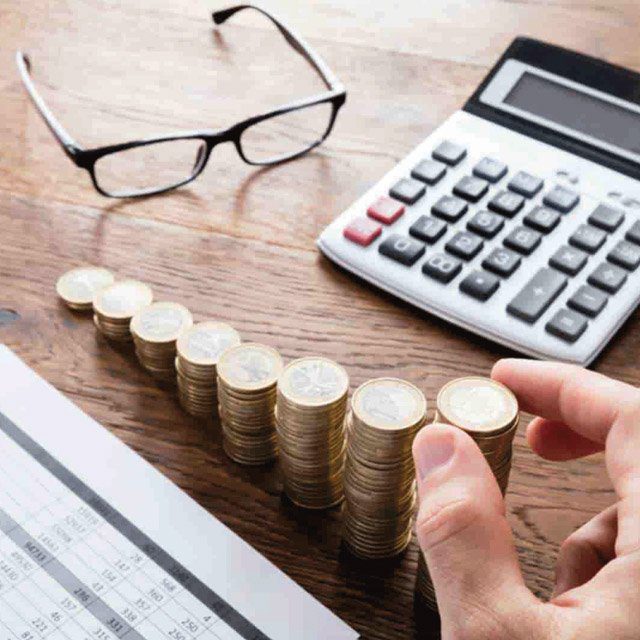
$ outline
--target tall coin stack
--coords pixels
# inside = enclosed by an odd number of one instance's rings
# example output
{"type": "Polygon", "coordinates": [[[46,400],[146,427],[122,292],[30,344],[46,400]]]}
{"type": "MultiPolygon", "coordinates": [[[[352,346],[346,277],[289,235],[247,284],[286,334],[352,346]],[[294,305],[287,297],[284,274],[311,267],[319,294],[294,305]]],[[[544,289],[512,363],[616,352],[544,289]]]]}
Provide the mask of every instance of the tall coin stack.
{"type": "Polygon", "coordinates": [[[283,362],[277,351],[264,345],[253,343],[244,343],[226,350],[221,356],[217,364],[219,412],[223,436],[223,447],[231,459],[241,464],[256,465],[267,463],[277,457],[277,441],[274,412],[276,400],[276,385],[283,368],[283,362]]]}
{"type": "Polygon", "coordinates": [[[176,342],[181,333],[191,327],[193,323],[192,315],[188,309],[181,304],[170,302],[155,302],[139,310],[131,320],[130,328],[135,344],[136,354],[141,365],[156,379],[165,382],[175,382],[175,376],[176,342]]]}
{"type": "Polygon", "coordinates": [[[349,383],[348,375],[343,368],[329,359],[318,357],[306,357],[292,362],[285,368],[278,382],[277,408],[276,413],[278,437],[285,492],[294,503],[302,507],[312,509],[324,509],[341,502],[344,496],[343,480],[345,449],[345,436],[344,429],[349,383]]]}
{"type": "Polygon", "coordinates": [[[181,405],[191,415],[205,418],[213,415],[217,408],[217,373],[216,366],[221,355],[227,349],[240,344],[240,336],[237,331],[227,324],[220,322],[207,321],[196,324],[181,334],[177,341],[177,352],[176,365],[178,394],[181,405]]]}
{"type": "Polygon", "coordinates": [[[416,501],[415,476],[411,447],[416,433],[425,424],[427,404],[423,393],[410,383],[394,378],[380,378],[364,383],[354,393],[351,402],[352,409],[348,426],[347,454],[345,471],[344,538],[346,545],[356,556],[367,559],[388,558],[403,552],[411,540],[413,516],[416,501]]]}
{"type": "Polygon", "coordinates": [[[153,291],[149,286],[142,282],[134,280],[122,280],[114,283],[98,291],[93,298],[94,323],[98,330],[108,339],[119,342],[128,342],[132,340],[130,325],[132,317],[142,308],[151,304],[153,299],[153,291]]]}
{"type": "MultiPolygon", "coordinates": [[[[513,441],[519,422],[519,407],[516,397],[508,388],[500,383],[484,377],[465,377],[448,382],[440,391],[436,400],[436,411],[434,423],[442,423],[455,426],[467,432],[474,440],[484,455],[496,478],[503,495],[506,493],[511,466],[513,441]]],[[[423,554],[419,554],[418,572],[416,590],[430,608],[437,608],[435,594],[423,554]]]]}
{"type": "Polygon", "coordinates": [[[92,311],[92,303],[96,293],[114,282],[114,276],[109,270],[100,267],[86,266],[72,269],[61,275],[56,284],[56,290],[59,296],[69,308],[75,311],[92,311]]]}

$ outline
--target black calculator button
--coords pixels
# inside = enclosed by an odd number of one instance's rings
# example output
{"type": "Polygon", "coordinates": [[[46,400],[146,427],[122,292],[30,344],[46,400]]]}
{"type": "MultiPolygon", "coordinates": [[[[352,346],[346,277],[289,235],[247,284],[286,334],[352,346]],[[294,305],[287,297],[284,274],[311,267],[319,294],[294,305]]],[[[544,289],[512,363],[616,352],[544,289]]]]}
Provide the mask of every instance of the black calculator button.
{"type": "Polygon", "coordinates": [[[458,196],[463,198],[468,201],[475,203],[479,201],[488,191],[488,182],[480,178],[472,176],[465,176],[453,187],[453,193],[458,196]]]}
{"type": "Polygon", "coordinates": [[[529,255],[538,247],[541,241],[541,234],[537,231],[523,227],[518,227],[511,232],[504,240],[504,245],[524,255],[529,255]]]}
{"type": "Polygon", "coordinates": [[[392,259],[406,266],[412,266],[425,252],[425,247],[423,243],[408,237],[398,234],[393,234],[380,244],[379,248],[379,252],[383,255],[392,259]]]}
{"type": "Polygon", "coordinates": [[[448,252],[466,260],[470,260],[479,253],[483,246],[483,242],[481,238],[469,232],[462,231],[457,233],[446,243],[445,247],[448,252]]]}
{"type": "Polygon", "coordinates": [[[621,287],[627,279],[627,275],[624,270],[614,265],[605,262],[599,265],[593,273],[588,277],[588,283],[609,293],[616,293],[621,287]]]}
{"type": "Polygon", "coordinates": [[[465,214],[468,209],[467,203],[463,200],[455,196],[443,196],[433,205],[431,210],[433,214],[449,222],[454,222],[461,218],[465,214]]]}
{"type": "Polygon", "coordinates": [[[634,271],[640,264],[640,247],[626,241],[620,241],[607,256],[607,260],[630,271],[634,271]]]}
{"type": "Polygon", "coordinates": [[[421,162],[412,170],[411,175],[415,179],[420,180],[430,185],[433,185],[440,181],[446,172],[446,165],[443,164],[434,160],[426,159],[421,162]]]}
{"type": "Polygon", "coordinates": [[[528,198],[530,198],[534,196],[542,189],[544,182],[541,178],[522,171],[515,174],[508,184],[508,188],[513,191],[528,198]]]}
{"type": "Polygon", "coordinates": [[[527,322],[532,323],[538,319],[557,297],[567,285],[567,278],[555,270],[547,268],[542,268],[535,275],[507,306],[507,312],[527,322]]]}
{"type": "Polygon", "coordinates": [[[493,238],[504,226],[504,219],[500,216],[494,213],[487,211],[478,211],[467,224],[468,229],[486,238],[493,238]]]}
{"type": "Polygon", "coordinates": [[[432,244],[439,240],[446,231],[447,225],[442,221],[430,216],[423,215],[419,217],[409,230],[410,235],[424,242],[432,244]]]}
{"type": "Polygon", "coordinates": [[[411,205],[418,201],[426,192],[426,187],[422,182],[409,178],[404,178],[399,181],[390,189],[389,194],[391,197],[407,204],[411,205]]]}
{"type": "Polygon", "coordinates": [[[488,208],[507,217],[511,218],[521,210],[524,204],[524,199],[521,195],[505,191],[501,191],[491,199],[491,200],[488,204],[488,208]]]}
{"type": "Polygon", "coordinates": [[[640,221],[636,221],[632,226],[627,232],[625,236],[626,239],[636,244],[640,245],[640,221]]]}
{"type": "Polygon", "coordinates": [[[521,262],[520,256],[514,252],[505,248],[496,248],[481,262],[484,268],[504,277],[509,277],[519,266],[521,262]]]}
{"type": "Polygon", "coordinates": [[[436,160],[443,162],[448,165],[455,166],[466,156],[467,152],[465,148],[450,141],[443,141],[432,153],[432,157],[436,160]]]}
{"type": "Polygon", "coordinates": [[[568,306],[590,317],[594,317],[598,315],[602,309],[606,306],[608,299],[607,295],[601,291],[588,285],[584,285],[579,288],[568,301],[568,306]]]}
{"type": "Polygon", "coordinates": [[[495,293],[499,286],[500,282],[496,276],[484,271],[474,271],[462,280],[459,287],[461,291],[479,300],[484,301],[491,297],[495,293]]]}
{"type": "Polygon", "coordinates": [[[576,192],[561,186],[556,186],[544,196],[543,201],[544,204],[563,213],[568,213],[578,204],[580,197],[576,192]]]}
{"type": "Polygon", "coordinates": [[[561,214],[548,208],[539,206],[535,208],[526,215],[523,220],[524,224],[545,234],[551,232],[559,223],[561,214]]]}
{"type": "Polygon", "coordinates": [[[620,210],[601,204],[596,208],[588,218],[588,222],[595,226],[600,228],[608,232],[613,232],[621,225],[626,215],[620,210]]]}
{"type": "Polygon", "coordinates": [[[429,257],[422,267],[422,270],[424,274],[437,280],[443,283],[448,283],[459,274],[462,268],[462,262],[455,258],[442,253],[438,253],[429,257]]]}
{"type": "Polygon", "coordinates": [[[486,180],[492,183],[496,183],[506,174],[508,169],[507,165],[499,161],[489,157],[485,157],[477,163],[473,170],[473,174],[478,177],[486,180]]]}
{"type": "Polygon", "coordinates": [[[596,252],[604,243],[606,239],[606,233],[602,230],[587,224],[584,224],[579,226],[573,235],[569,239],[569,243],[574,246],[584,250],[592,254],[596,252]]]}
{"type": "Polygon", "coordinates": [[[568,309],[560,309],[547,323],[545,327],[546,331],[568,342],[574,342],[583,334],[587,327],[587,320],[582,316],[568,309]]]}
{"type": "Polygon", "coordinates": [[[549,264],[553,267],[571,276],[575,276],[583,268],[587,262],[588,256],[585,252],[570,246],[566,246],[559,248],[550,259],[549,264]]]}

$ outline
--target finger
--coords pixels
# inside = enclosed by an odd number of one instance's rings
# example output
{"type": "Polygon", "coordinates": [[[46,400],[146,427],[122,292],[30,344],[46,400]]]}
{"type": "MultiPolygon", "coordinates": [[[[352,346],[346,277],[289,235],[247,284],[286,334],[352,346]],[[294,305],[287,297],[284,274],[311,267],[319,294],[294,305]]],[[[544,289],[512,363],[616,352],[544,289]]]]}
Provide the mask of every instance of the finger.
{"type": "Polygon", "coordinates": [[[569,536],[562,545],[559,554],[556,567],[556,584],[553,596],[554,598],[589,581],[607,564],[615,558],[615,545],[617,534],[617,505],[613,505],[593,518],[569,536]]]}
{"type": "Polygon", "coordinates": [[[496,601],[507,606],[509,602],[535,599],[524,585],[505,512],[502,495],[490,468],[473,440],[464,432],[451,426],[434,424],[423,428],[415,439],[413,447],[420,501],[416,526],[418,538],[434,584],[443,626],[443,637],[455,636],[456,625],[471,612],[481,617],[488,611],[496,612],[496,601]]]}
{"type": "Polygon", "coordinates": [[[529,423],[526,433],[527,440],[533,452],[546,459],[556,461],[568,460],[583,457],[603,450],[604,446],[600,443],[595,442],[579,434],[567,427],[564,423],[537,417],[529,423]]]}

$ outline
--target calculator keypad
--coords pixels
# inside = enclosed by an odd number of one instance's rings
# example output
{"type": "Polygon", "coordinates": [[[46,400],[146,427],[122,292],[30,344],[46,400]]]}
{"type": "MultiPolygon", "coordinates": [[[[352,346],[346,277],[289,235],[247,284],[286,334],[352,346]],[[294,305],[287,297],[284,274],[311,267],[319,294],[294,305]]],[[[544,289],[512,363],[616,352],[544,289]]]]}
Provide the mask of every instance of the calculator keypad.
{"type": "Polygon", "coordinates": [[[516,215],[524,206],[524,199],[521,195],[505,191],[501,191],[490,200],[488,207],[493,211],[510,218],[516,215]]]}
{"type": "Polygon", "coordinates": [[[389,194],[391,197],[410,205],[415,204],[426,192],[426,186],[421,182],[411,178],[404,178],[399,181],[390,189],[389,194]]]}
{"type": "Polygon", "coordinates": [[[471,176],[465,176],[454,186],[453,191],[454,194],[470,202],[475,203],[477,202],[487,193],[489,185],[487,181],[477,177],[471,176]]]}
{"type": "Polygon", "coordinates": [[[381,233],[382,229],[380,225],[369,219],[364,217],[354,219],[345,229],[343,233],[346,238],[353,242],[365,247],[371,244],[381,233]]]}
{"type": "Polygon", "coordinates": [[[587,327],[587,322],[584,317],[577,313],[568,309],[559,309],[545,326],[547,331],[568,342],[574,342],[583,334],[587,327]]]}
{"type": "Polygon", "coordinates": [[[443,178],[446,173],[447,167],[440,162],[429,159],[425,159],[415,166],[411,173],[412,178],[423,181],[429,185],[435,185],[443,178]]]}
{"type": "Polygon", "coordinates": [[[447,229],[447,224],[442,221],[430,216],[423,215],[418,218],[414,224],[410,227],[409,231],[410,235],[424,242],[432,244],[438,241],[445,233],[447,229]]]}
{"type": "Polygon", "coordinates": [[[543,187],[544,181],[538,177],[522,171],[518,171],[508,183],[508,188],[512,191],[528,198],[531,198],[537,194],[543,187]]]}
{"type": "Polygon", "coordinates": [[[550,259],[549,265],[571,276],[577,275],[587,263],[588,256],[585,252],[570,246],[567,246],[559,248],[550,259]]]}
{"type": "Polygon", "coordinates": [[[503,248],[494,248],[491,252],[482,262],[483,267],[503,277],[508,277],[521,265],[521,259],[519,255],[509,249],[503,248]]]}
{"type": "Polygon", "coordinates": [[[460,290],[469,295],[479,300],[484,301],[491,297],[497,290],[500,284],[499,278],[485,271],[474,271],[461,281],[460,286],[460,290]]]}
{"type": "Polygon", "coordinates": [[[478,177],[488,181],[493,184],[497,182],[505,176],[508,170],[507,165],[495,159],[489,157],[485,157],[477,163],[473,169],[473,174],[478,177]]]}
{"type": "Polygon", "coordinates": [[[625,236],[626,239],[636,244],[640,245],[640,221],[636,221],[632,226],[627,232],[625,236]]]}
{"type": "Polygon", "coordinates": [[[448,283],[456,277],[462,269],[462,262],[456,258],[442,253],[438,253],[430,256],[425,262],[422,267],[423,273],[428,276],[443,283],[448,283]]]}
{"type": "Polygon", "coordinates": [[[570,307],[592,318],[597,316],[607,304],[608,298],[606,294],[588,285],[582,285],[571,297],[567,303],[570,307]]]}
{"type": "Polygon", "coordinates": [[[370,206],[367,211],[367,215],[371,218],[387,225],[391,224],[396,221],[399,217],[403,215],[405,208],[399,201],[387,196],[383,196],[370,206]]]}
{"type": "Polygon", "coordinates": [[[457,233],[446,243],[445,247],[447,251],[465,260],[469,260],[476,256],[479,253],[483,246],[483,242],[481,238],[469,232],[462,231],[457,233]]]}
{"type": "Polygon", "coordinates": [[[630,271],[634,271],[640,264],[640,247],[637,246],[627,241],[620,241],[607,256],[607,260],[630,271]]]}
{"type": "Polygon", "coordinates": [[[625,216],[623,211],[601,204],[593,212],[588,218],[588,222],[593,225],[602,229],[607,232],[612,232],[618,229],[624,220],[625,216]]]}
{"type": "Polygon", "coordinates": [[[567,285],[567,278],[551,268],[542,268],[536,274],[507,306],[507,311],[513,315],[530,323],[535,322],[551,304],[567,285]]]}
{"type": "Polygon", "coordinates": [[[451,141],[445,140],[435,148],[432,154],[433,158],[450,166],[455,166],[466,156],[467,152],[465,148],[451,141]]]}
{"type": "Polygon", "coordinates": [[[570,244],[591,254],[595,253],[605,243],[607,235],[604,231],[588,224],[583,224],[578,227],[573,235],[569,239],[570,244]]]}
{"type": "Polygon", "coordinates": [[[487,211],[479,211],[471,218],[467,224],[467,228],[471,231],[480,235],[486,238],[492,238],[504,228],[504,218],[494,213],[487,211]]]}
{"type": "Polygon", "coordinates": [[[433,206],[431,211],[434,215],[439,217],[448,222],[455,222],[461,218],[468,210],[468,204],[463,200],[455,196],[442,196],[433,206]]]}
{"type": "Polygon", "coordinates": [[[615,293],[620,289],[627,279],[627,275],[624,270],[614,265],[605,262],[599,265],[593,273],[588,278],[588,283],[609,293],[615,293]]]}
{"type": "Polygon", "coordinates": [[[524,227],[516,227],[504,240],[504,245],[524,255],[529,255],[540,245],[542,236],[538,231],[524,227]]]}
{"type": "Polygon", "coordinates": [[[529,212],[523,219],[524,224],[538,231],[546,234],[552,231],[560,223],[560,214],[548,208],[538,206],[529,212]]]}
{"type": "Polygon", "coordinates": [[[406,266],[412,266],[425,252],[425,247],[423,243],[408,237],[398,234],[393,234],[383,241],[379,248],[379,252],[383,255],[396,261],[406,266]]]}
{"type": "Polygon", "coordinates": [[[543,203],[547,206],[557,210],[563,213],[569,213],[578,203],[580,198],[576,192],[561,186],[556,186],[548,193],[543,197],[543,203]]]}

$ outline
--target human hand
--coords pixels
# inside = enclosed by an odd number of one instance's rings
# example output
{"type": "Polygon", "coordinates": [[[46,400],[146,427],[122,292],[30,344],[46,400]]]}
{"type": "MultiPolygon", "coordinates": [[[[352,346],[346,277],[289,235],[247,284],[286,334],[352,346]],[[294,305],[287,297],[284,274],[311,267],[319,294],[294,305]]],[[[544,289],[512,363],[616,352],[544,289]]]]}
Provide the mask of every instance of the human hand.
{"type": "Polygon", "coordinates": [[[588,370],[564,364],[508,359],[497,362],[491,376],[509,387],[518,398],[521,410],[538,415],[527,427],[527,442],[538,455],[550,460],[568,460],[604,450],[607,469],[617,495],[617,502],[570,535],[561,547],[557,563],[555,592],[549,603],[538,600],[524,584],[505,511],[503,498],[490,468],[472,439],[460,429],[443,425],[425,426],[417,436],[413,447],[420,501],[417,523],[417,533],[437,594],[443,640],[569,640],[640,639],[640,390],[588,370]]]}

